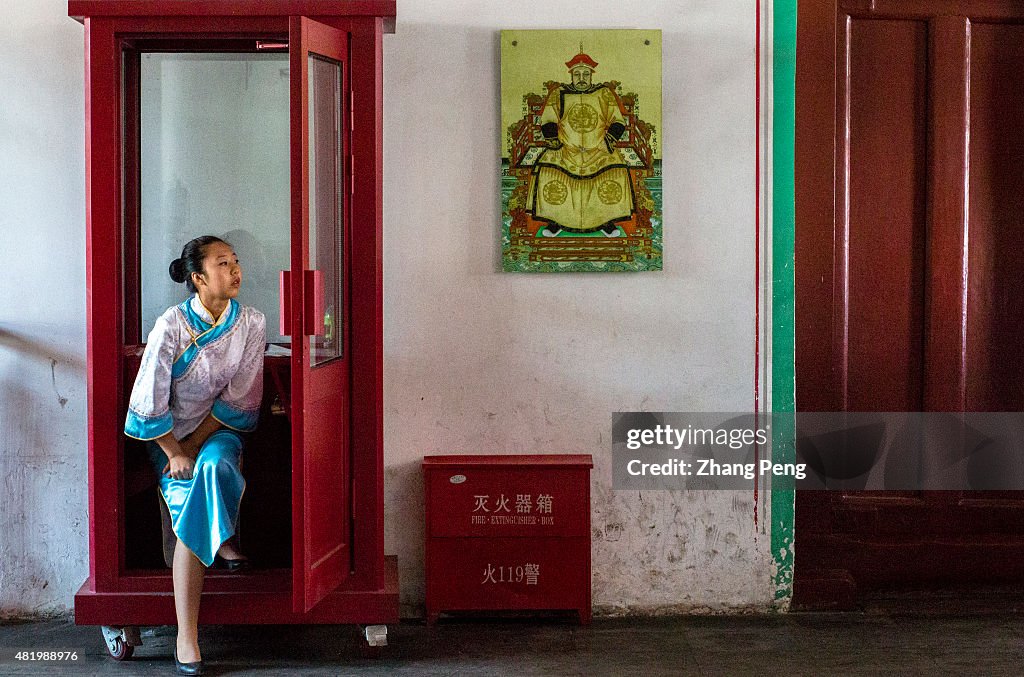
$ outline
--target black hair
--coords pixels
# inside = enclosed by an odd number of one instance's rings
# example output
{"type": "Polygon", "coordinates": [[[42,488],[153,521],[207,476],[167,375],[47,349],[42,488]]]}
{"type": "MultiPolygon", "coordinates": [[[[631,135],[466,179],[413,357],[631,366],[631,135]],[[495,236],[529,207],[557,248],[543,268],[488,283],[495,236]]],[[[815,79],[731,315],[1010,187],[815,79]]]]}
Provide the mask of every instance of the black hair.
{"type": "Polygon", "coordinates": [[[170,263],[169,272],[171,279],[178,283],[185,283],[189,291],[194,294],[197,290],[192,280],[192,273],[204,273],[203,266],[203,260],[205,256],[205,250],[208,245],[215,243],[226,243],[221,239],[214,236],[206,235],[195,238],[187,243],[182,250],[181,257],[174,260],[170,263]]]}

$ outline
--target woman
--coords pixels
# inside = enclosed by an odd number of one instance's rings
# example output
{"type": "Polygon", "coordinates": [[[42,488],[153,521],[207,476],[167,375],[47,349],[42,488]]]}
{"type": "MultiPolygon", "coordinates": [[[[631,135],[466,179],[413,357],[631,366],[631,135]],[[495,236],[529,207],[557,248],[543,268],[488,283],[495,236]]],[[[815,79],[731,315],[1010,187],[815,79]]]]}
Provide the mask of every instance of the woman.
{"type": "Polygon", "coordinates": [[[193,297],[161,314],[150,334],[131,396],[124,433],[137,439],[149,441],[150,455],[177,539],[172,568],[175,605],[178,629],[175,656],[177,674],[202,675],[197,625],[205,568],[214,566],[238,571],[248,563],[229,540],[236,530],[240,500],[246,484],[239,470],[243,441],[239,433],[255,430],[262,396],[262,375],[265,346],[265,315],[236,301],[243,272],[231,246],[217,237],[203,236],[188,242],[168,270],[173,281],[186,284],[193,297]]]}

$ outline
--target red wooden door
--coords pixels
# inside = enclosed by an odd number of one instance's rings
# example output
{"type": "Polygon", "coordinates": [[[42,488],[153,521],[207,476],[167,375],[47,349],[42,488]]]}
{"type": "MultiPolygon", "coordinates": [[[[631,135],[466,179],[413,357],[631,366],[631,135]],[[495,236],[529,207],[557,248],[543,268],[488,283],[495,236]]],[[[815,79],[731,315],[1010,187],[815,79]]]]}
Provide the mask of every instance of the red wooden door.
{"type": "Polygon", "coordinates": [[[296,612],[307,612],[345,580],[351,570],[351,482],[349,446],[350,386],[348,287],[349,134],[347,56],[347,33],[303,17],[290,18],[290,59],[292,134],[292,259],[291,290],[293,473],[293,607],[296,612]]]}
{"type": "MultiPolygon", "coordinates": [[[[1024,334],[1019,298],[1024,289],[1024,218],[1024,6],[1011,0],[979,2],[958,0],[800,0],[798,26],[796,172],[797,409],[801,411],[1020,411],[1024,406],[1024,365],[1018,349],[1024,334]]],[[[862,591],[889,586],[939,586],[1017,582],[1024,573],[1024,500],[1020,492],[797,492],[794,604],[852,604],[862,591]]]]}

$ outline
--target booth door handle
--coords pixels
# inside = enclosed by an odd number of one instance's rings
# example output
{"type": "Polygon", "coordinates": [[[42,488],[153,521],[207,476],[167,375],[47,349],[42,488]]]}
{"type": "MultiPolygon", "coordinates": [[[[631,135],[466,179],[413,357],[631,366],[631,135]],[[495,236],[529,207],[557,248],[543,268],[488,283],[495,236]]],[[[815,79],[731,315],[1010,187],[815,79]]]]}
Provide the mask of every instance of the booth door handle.
{"type": "Polygon", "coordinates": [[[290,336],[292,332],[290,324],[291,316],[291,280],[290,271],[285,270],[280,272],[279,299],[279,333],[283,336],[290,336]]]}
{"type": "MultiPolygon", "coordinates": [[[[303,335],[323,336],[325,332],[325,302],[322,270],[306,270],[303,277],[304,284],[303,295],[304,300],[303,335]]],[[[284,336],[291,335],[291,271],[280,271],[279,300],[280,316],[279,320],[280,334],[284,336]]]]}
{"type": "Polygon", "coordinates": [[[304,334],[312,336],[322,336],[326,335],[325,320],[326,306],[322,270],[305,270],[304,275],[304,334]]]}

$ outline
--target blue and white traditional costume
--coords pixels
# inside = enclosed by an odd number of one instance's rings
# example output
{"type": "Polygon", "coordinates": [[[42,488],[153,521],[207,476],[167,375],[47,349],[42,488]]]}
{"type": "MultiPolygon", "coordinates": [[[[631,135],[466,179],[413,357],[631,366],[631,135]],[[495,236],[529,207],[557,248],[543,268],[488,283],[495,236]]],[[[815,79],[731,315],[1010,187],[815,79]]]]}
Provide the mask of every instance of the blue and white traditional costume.
{"type": "Polygon", "coordinates": [[[222,544],[236,532],[241,497],[246,485],[239,468],[243,443],[239,432],[250,432],[256,427],[262,396],[265,337],[265,316],[259,311],[231,300],[219,318],[214,318],[196,295],[160,315],[150,333],[131,395],[124,433],[139,440],[153,440],[171,432],[179,441],[194,431],[209,414],[224,425],[204,442],[196,460],[192,480],[175,480],[162,473],[168,458],[156,442],[149,441],[150,460],[160,479],[160,489],[170,513],[173,532],[208,567],[222,544]]]}

